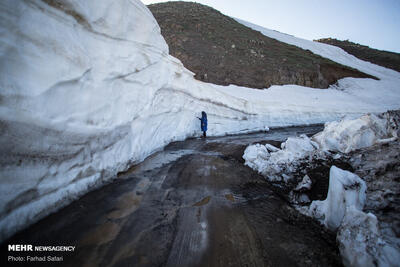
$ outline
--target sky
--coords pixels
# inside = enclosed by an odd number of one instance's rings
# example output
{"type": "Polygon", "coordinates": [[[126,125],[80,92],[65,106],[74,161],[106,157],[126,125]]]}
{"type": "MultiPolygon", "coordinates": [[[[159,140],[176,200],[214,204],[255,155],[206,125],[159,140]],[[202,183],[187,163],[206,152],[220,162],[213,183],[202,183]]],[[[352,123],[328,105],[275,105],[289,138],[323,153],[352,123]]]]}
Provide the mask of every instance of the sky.
{"type": "MultiPolygon", "coordinates": [[[[264,27],[306,39],[311,40],[330,37],[342,40],[348,40],[378,49],[396,52],[400,53],[400,0],[246,0],[196,0],[195,2],[210,6],[229,16],[239,18],[264,27]]],[[[146,4],[162,2],[167,1],[147,0],[141,0],[146,4]]]]}

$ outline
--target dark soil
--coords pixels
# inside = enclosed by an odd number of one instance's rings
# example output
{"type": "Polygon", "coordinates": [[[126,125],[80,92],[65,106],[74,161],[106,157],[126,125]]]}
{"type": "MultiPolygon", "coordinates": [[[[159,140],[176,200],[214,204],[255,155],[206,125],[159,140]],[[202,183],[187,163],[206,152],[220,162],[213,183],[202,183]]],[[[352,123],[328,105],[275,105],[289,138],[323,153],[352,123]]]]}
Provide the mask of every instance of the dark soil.
{"type": "Polygon", "coordinates": [[[364,209],[367,212],[371,212],[376,215],[381,224],[381,228],[388,230],[387,232],[391,233],[398,238],[400,238],[400,143],[398,140],[385,144],[379,144],[350,153],[350,158],[349,162],[354,169],[355,173],[366,181],[367,185],[367,200],[364,209]]]}
{"type": "Polygon", "coordinates": [[[362,60],[368,61],[375,64],[400,72],[400,54],[398,53],[381,50],[374,49],[367,46],[356,43],[351,42],[347,40],[343,41],[332,38],[324,38],[315,41],[336,46],[341,48],[347,52],[362,60]]]}
{"type": "Polygon", "coordinates": [[[303,172],[307,174],[311,178],[312,182],[312,187],[310,191],[306,192],[311,201],[316,200],[325,200],[327,196],[329,185],[329,174],[331,166],[335,166],[341,169],[346,170],[353,172],[353,169],[350,164],[342,160],[336,160],[328,159],[326,160],[317,160],[311,163],[304,164],[303,168],[303,172]]]}
{"type": "Polygon", "coordinates": [[[186,68],[194,72],[196,79],[221,85],[227,85],[232,84],[254,88],[267,88],[273,85],[294,84],[317,88],[326,88],[330,85],[336,83],[338,79],[346,77],[369,78],[373,77],[314,54],[310,51],[306,50],[272,39],[237,22],[233,19],[208,6],[190,2],[166,2],[148,6],[161,27],[162,34],[169,46],[171,55],[181,60],[186,68]]]}

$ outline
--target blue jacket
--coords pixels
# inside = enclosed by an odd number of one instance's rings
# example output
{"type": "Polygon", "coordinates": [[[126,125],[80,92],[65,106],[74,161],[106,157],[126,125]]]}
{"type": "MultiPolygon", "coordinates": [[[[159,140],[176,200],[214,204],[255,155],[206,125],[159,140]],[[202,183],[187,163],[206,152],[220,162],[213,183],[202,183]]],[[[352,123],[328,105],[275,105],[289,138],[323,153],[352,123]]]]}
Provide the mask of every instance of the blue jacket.
{"type": "Polygon", "coordinates": [[[207,116],[205,112],[203,110],[202,115],[202,116],[203,117],[199,118],[201,122],[201,130],[203,131],[207,131],[207,116]]]}

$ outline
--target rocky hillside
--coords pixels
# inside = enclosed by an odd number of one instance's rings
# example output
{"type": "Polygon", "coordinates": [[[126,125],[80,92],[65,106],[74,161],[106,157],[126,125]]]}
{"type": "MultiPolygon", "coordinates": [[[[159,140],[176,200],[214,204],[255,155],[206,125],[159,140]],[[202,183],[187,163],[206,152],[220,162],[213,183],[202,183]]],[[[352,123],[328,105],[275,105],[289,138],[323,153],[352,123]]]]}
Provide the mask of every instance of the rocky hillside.
{"type": "Polygon", "coordinates": [[[233,84],[255,88],[266,88],[272,85],[295,84],[317,88],[326,88],[340,79],[346,77],[356,77],[365,78],[371,76],[321,57],[303,49],[277,41],[247,27],[209,7],[191,2],[167,2],[148,6],[162,29],[162,34],[169,46],[171,55],[180,59],[186,67],[196,74],[196,79],[222,85],[233,84]]]}
{"type": "Polygon", "coordinates": [[[314,40],[316,41],[340,47],[348,53],[353,55],[358,58],[381,66],[395,70],[400,72],[400,54],[392,52],[374,49],[366,46],[351,42],[347,40],[343,41],[332,38],[323,38],[325,39],[314,40]]]}

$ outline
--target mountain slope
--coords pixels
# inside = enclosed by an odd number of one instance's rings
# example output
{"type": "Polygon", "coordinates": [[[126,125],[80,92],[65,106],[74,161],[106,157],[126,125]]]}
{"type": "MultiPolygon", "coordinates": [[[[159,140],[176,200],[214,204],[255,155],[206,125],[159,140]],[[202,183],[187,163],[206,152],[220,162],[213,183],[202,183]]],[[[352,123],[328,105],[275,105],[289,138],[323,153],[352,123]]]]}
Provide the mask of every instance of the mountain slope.
{"type": "Polygon", "coordinates": [[[317,88],[326,88],[343,77],[371,78],[371,76],[321,57],[303,49],[277,41],[247,27],[207,6],[189,2],[167,2],[148,6],[155,17],[161,28],[162,34],[170,48],[170,54],[180,59],[186,67],[195,73],[197,79],[221,85],[233,84],[255,88],[266,88],[272,85],[294,84],[317,88]]]}
{"type": "Polygon", "coordinates": [[[374,49],[367,46],[362,45],[348,41],[343,41],[332,38],[323,38],[315,41],[322,43],[333,45],[341,48],[348,53],[353,55],[358,58],[381,66],[395,70],[400,72],[400,54],[392,52],[374,49]]]}

